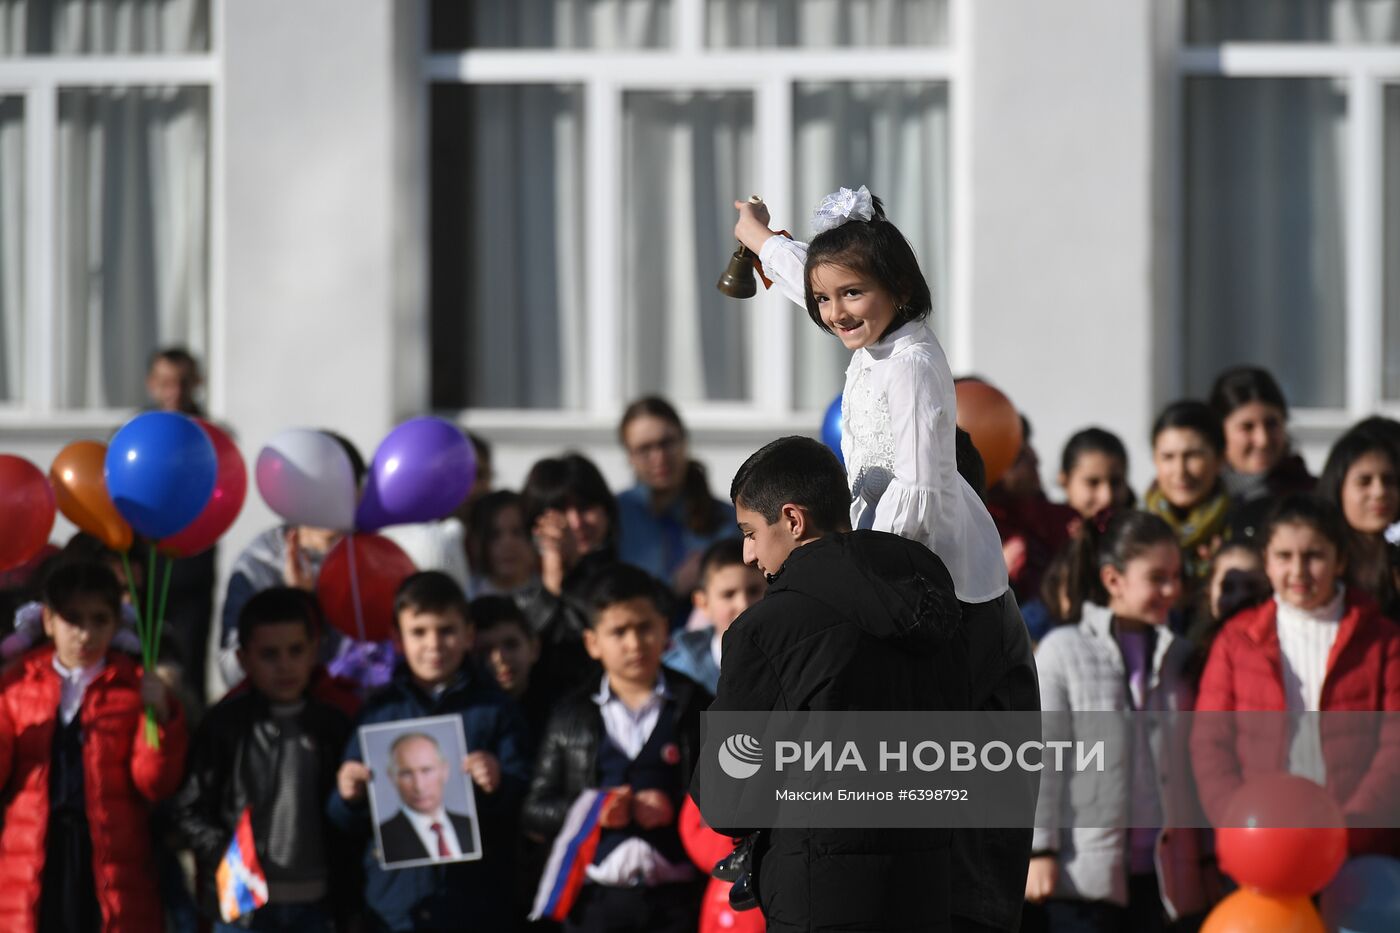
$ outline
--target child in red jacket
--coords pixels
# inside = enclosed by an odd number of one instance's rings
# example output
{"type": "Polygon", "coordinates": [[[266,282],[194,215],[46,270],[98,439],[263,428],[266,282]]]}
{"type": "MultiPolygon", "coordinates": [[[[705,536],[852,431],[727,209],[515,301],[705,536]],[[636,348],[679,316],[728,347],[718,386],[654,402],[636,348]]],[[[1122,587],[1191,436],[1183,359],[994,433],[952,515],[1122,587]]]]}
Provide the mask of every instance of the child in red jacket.
{"type": "MultiPolygon", "coordinates": [[[[1266,573],[1274,590],[1274,598],[1227,621],[1214,642],[1199,687],[1196,711],[1274,712],[1400,711],[1400,627],[1382,615],[1370,596],[1344,586],[1346,528],[1334,505],[1310,495],[1293,495],[1279,502],[1262,532],[1266,573]]],[[[1304,718],[1288,729],[1282,717],[1256,717],[1225,724],[1202,718],[1191,736],[1194,768],[1207,814],[1218,820],[1234,791],[1254,775],[1286,769],[1324,783],[1346,814],[1379,812],[1400,760],[1399,744],[1339,720],[1320,725],[1315,718],[1304,718]]],[[[1395,851],[1394,831],[1351,831],[1351,851],[1395,851]]]]}
{"type": "Polygon", "coordinates": [[[181,710],[163,683],[120,652],[108,650],[120,620],[121,588],[112,572],[100,563],[72,562],[56,567],[45,586],[43,620],[52,643],[29,653],[0,679],[0,779],[8,797],[0,833],[0,928],[15,933],[98,933],[143,933],[164,928],[149,829],[151,804],[173,793],[182,775],[187,734],[181,710]],[[159,748],[147,744],[143,719],[147,706],[156,710],[159,748]]]}
{"type": "MultiPolygon", "coordinates": [[[[736,911],[730,906],[729,893],[734,884],[711,877],[708,883],[702,904],[698,933],[763,933],[766,928],[761,910],[736,911]]],[[[712,830],[704,821],[693,799],[687,795],[677,823],[683,845],[693,862],[708,876],[715,866],[734,851],[735,840],[712,830]]]]}

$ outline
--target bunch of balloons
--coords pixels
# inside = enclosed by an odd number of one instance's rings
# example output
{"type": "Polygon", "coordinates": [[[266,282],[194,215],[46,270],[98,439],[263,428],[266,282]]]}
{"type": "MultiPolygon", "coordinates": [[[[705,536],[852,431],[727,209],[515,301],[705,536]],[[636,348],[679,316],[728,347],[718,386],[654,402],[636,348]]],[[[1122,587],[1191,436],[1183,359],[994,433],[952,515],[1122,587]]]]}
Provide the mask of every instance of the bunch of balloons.
{"type": "Polygon", "coordinates": [[[326,557],[318,579],[317,594],[328,622],[358,641],[379,641],[391,637],[394,595],[401,581],[416,570],[408,557],[393,541],[374,533],[387,526],[433,521],[450,515],[466,498],[476,477],[475,450],[458,427],[438,417],[417,417],[393,428],[377,447],[362,489],[358,490],[349,456],[338,441],[322,431],[303,428],[287,429],[271,439],[258,455],[255,470],[257,487],[267,505],[290,524],[347,532],[326,557]]]}
{"type": "MultiPolygon", "coordinates": [[[[32,561],[47,544],[57,511],[122,556],[130,584],[129,553],[136,533],[150,539],[151,551],[145,600],[132,590],[144,663],[149,670],[157,663],[173,559],[196,555],[212,547],[234,522],[246,497],[247,475],[240,453],[228,435],[213,424],[177,413],[149,412],[137,415],[121,427],[108,444],[84,439],[65,446],[54,459],[47,476],[23,458],[0,454],[0,514],[6,515],[5,534],[0,539],[0,571],[32,561]],[[156,594],[157,554],[166,558],[163,583],[156,594]]],[[[149,709],[146,724],[148,742],[158,745],[158,733],[149,709]]]]}
{"type": "Polygon", "coordinates": [[[1272,774],[1251,779],[1235,792],[1216,831],[1217,854],[1221,868],[1242,886],[1216,906],[1201,929],[1204,933],[1324,933],[1324,923],[1309,899],[1336,876],[1346,857],[1347,836],[1343,814],[1324,787],[1304,778],[1287,774],[1272,774]]]}

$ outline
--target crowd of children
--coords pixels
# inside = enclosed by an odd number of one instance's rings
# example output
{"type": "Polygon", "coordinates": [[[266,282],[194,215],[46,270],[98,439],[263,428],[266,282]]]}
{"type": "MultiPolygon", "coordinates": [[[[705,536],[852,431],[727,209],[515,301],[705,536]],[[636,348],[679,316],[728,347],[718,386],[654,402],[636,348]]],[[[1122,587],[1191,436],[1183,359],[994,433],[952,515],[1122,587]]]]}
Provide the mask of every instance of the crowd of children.
{"type": "MultiPolygon", "coordinates": [[[[196,675],[200,622],[178,623],[155,671],[133,660],[126,597],[143,571],[81,536],[0,600],[17,627],[0,646],[0,927],[36,931],[268,930],[429,931],[552,928],[526,918],[554,844],[582,793],[606,788],[597,847],[563,928],[580,931],[754,929],[757,913],[733,914],[723,885],[706,894],[710,865],[730,842],[707,829],[686,794],[700,742],[700,715],[715,697],[796,708],[1034,708],[1056,711],[1400,711],[1400,422],[1371,417],[1340,437],[1315,481],[1288,442],[1288,404],[1269,372],[1244,366],[1222,374],[1209,398],[1168,404],[1151,428],[1154,482],[1138,496],[1129,486],[1127,447],[1109,430],[1091,426],[1071,436],[1058,463],[1063,503],[1045,494],[1028,419],[1020,458],[989,488],[953,421],[953,383],[940,347],[923,324],[931,299],[911,253],[874,198],[844,190],[810,246],[772,234],[762,207],[743,203],[737,232],[793,300],[855,352],[847,375],[845,467],[782,541],[762,483],[735,480],[735,503],[714,497],[677,410],[654,396],[629,406],[618,431],[638,483],[616,496],[592,461],[574,452],[537,461],[518,491],[492,489],[489,445],[474,437],[483,470],[444,541],[461,543],[452,561],[426,562],[397,589],[391,642],[352,651],[324,622],[313,588],[338,530],[279,526],[258,537],[232,564],[218,640],[225,694],[196,675]],[[480,859],[386,867],[369,797],[375,776],[358,727],[436,716],[460,720],[467,754],[451,761],[427,735],[413,734],[428,770],[461,771],[474,790],[476,823],[408,825],[414,844],[458,856],[479,832],[480,859]],[[899,667],[916,634],[869,599],[901,560],[946,580],[947,608],[974,632],[957,698],[940,695],[954,680],[899,667]],[[891,654],[853,681],[773,660],[785,637],[780,608],[817,592],[837,631],[891,654]]],[[[849,839],[793,832],[770,840],[777,871],[807,883],[808,848],[832,843],[826,866],[885,884],[927,864],[950,911],[987,929],[1013,929],[1024,881],[1025,928],[1102,931],[1193,929],[1223,888],[1206,832],[1180,831],[1166,787],[1190,772],[1210,813],[1256,768],[1256,746],[1228,747],[1203,735],[1188,752],[1142,733],[1130,753],[1136,779],[1122,807],[1132,829],[1039,828],[1026,877],[1013,833],[1002,858],[948,862],[947,851],[899,851],[897,834],[845,852],[849,839]]],[[[1319,736],[1291,736],[1288,759],[1324,763],[1317,775],[1350,812],[1375,808],[1378,785],[1319,736]]],[[[843,886],[834,883],[785,908],[781,929],[815,927],[849,911],[843,886]]],[[[176,410],[189,408],[192,361],[168,352],[152,359],[152,395],[176,410]]],[[[799,483],[821,479],[827,451],[779,441],[762,451],[799,483]]],[[[1396,832],[1355,831],[1351,851],[1400,854],[1396,832]]],[[[843,662],[860,654],[827,632],[829,654],[843,662]]],[[[1050,779],[1040,791],[1047,807],[1065,790],[1050,779]]],[[[338,436],[361,474],[363,459],[338,436]]]]}

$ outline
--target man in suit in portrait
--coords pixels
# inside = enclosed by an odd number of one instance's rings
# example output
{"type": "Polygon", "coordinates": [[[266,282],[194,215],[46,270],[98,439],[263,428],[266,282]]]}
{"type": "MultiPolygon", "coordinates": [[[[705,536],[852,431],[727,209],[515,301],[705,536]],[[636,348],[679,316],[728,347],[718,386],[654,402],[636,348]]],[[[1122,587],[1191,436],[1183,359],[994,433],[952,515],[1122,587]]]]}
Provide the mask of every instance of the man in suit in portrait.
{"type": "Polygon", "coordinates": [[[424,732],[409,732],[397,737],[390,747],[389,777],[397,789],[402,805],[396,814],[378,825],[384,862],[452,861],[474,853],[471,817],[445,810],[443,798],[450,767],[437,740],[424,732]]]}

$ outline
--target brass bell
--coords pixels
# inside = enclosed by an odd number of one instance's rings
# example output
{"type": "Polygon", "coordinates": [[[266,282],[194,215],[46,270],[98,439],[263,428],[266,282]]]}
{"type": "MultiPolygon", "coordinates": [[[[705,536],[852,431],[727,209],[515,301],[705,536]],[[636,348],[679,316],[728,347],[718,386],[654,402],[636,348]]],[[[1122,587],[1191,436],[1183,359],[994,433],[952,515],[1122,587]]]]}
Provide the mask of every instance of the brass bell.
{"type": "Polygon", "coordinates": [[[747,299],[752,297],[758,292],[754,266],[755,254],[745,246],[739,244],[717,284],[718,291],[729,297],[739,299],[747,299]]]}
{"type": "MultiPolygon", "coordinates": [[[[740,242],[717,284],[718,291],[729,297],[739,299],[752,298],[757,292],[757,283],[755,277],[757,255],[740,242]]],[[[755,204],[762,204],[762,199],[757,195],[752,195],[749,200],[755,204]]]]}

